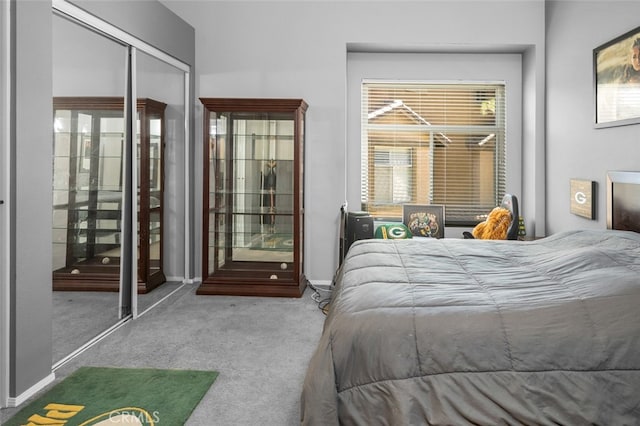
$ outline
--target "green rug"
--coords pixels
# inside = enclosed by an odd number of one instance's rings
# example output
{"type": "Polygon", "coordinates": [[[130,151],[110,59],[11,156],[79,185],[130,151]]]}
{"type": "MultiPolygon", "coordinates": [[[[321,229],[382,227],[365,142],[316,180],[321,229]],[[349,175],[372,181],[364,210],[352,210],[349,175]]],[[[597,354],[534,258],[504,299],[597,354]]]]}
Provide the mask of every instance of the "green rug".
{"type": "Polygon", "coordinates": [[[150,425],[168,426],[183,425],[217,377],[219,373],[212,371],[106,368],[82,367],[22,410],[4,424],[8,426],[29,425],[77,425],[81,426],[150,425]]]}

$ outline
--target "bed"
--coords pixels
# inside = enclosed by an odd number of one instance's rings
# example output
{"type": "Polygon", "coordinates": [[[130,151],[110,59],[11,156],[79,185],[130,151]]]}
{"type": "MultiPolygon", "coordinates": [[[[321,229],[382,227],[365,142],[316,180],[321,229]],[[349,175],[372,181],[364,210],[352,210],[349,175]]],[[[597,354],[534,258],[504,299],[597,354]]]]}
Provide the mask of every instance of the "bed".
{"type": "Polygon", "coordinates": [[[616,204],[610,201],[609,214],[623,219],[625,230],[615,229],[565,231],[536,241],[498,241],[418,238],[407,240],[364,240],[353,243],[338,274],[322,336],[308,367],[301,398],[301,424],[306,425],[500,425],[584,425],[640,424],[640,233],[625,229],[636,213],[616,214],[616,204]]]}

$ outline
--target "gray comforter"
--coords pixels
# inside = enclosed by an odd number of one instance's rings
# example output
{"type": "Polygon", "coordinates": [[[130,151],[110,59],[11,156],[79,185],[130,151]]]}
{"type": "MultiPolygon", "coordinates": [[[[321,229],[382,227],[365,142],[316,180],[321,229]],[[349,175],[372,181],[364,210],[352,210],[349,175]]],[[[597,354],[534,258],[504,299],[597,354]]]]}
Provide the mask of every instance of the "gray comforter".
{"type": "Polygon", "coordinates": [[[302,425],[438,425],[495,424],[627,425],[640,424],[640,234],[622,231],[573,231],[530,242],[415,238],[411,240],[367,240],[354,243],[338,276],[321,340],[308,368],[301,399],[302,425]]]}

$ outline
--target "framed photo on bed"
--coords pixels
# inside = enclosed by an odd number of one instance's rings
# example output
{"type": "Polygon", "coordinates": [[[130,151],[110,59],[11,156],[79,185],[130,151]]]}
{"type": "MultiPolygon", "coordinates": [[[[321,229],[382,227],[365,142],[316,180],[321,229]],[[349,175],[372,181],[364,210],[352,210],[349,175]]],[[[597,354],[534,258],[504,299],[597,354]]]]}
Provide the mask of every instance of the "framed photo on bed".
{"type": "Polygon", "coordinates": [[[445,210],[444,205],[427,205],[405,204],[403,207],[403,222],[409,229],[413,236],[421,237],[444,238],[445,210]]]}
{"type": "Polygon", "coordinates": [[[595,127],[600,128],[640,123],[640,26],[598,47],[593,50],[595,113],[595,127]]]}

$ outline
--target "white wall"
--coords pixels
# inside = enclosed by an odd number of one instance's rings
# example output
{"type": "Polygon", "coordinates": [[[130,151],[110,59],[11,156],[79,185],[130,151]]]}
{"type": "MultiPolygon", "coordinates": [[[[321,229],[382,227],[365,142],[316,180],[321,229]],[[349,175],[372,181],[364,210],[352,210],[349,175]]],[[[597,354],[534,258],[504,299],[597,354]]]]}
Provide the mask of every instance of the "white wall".
{"type": "MultiPolygon", "coordinates": [[[[372,2],[350,1],[306,1],[302,2],[262,1],[216,1],[164,0],[167,6],[196,29],[196,97],[303,97],[309,104],[306,133],[305,260],[306,275],[313,282],[330,282],[337,265],[339,209],[345,198],[345,143],[359,144],[359,140],[346,140],[346,59],[348,46],[372,48],[378,51],[412,51],[523,52],[523,61],[529,89],[527,125],[528,134],[523,135],[523,151],[543,155],[543,116],[540,112],[544,93],[544,1],[386,1],[372,2]]],[[[523,180],[524,190],[533,195],[544,182],[536,171],[545,166],[539,159],[528,158],[535,166],[523,180]]],[[[545,200],[533,196],[526,198],[533,217],[545,200]]],[[[195,122],[198,129],[202,125],[200,115],[195,122]]],[[[543,210],[536,219],[543,223],[543,210]]],[[[202,108],[198,106],[197,114],[201,114],[202,108]]],[[[348,166],[359,167],[359,162],[348,166]]]]}
{"type": "Polygon", "coordinates": [[[597,228],[602,229],[606,227],[606,171],[611,170],[640,170],[640,125],[594,129],[593,65],[593,49],[604,43],[640,26],[640,1],[549,1],[547,7],[547,201],[548,233],[580,228],[597,228]],[[572,177],[597,181],[596,220],[588,220],[570,213],[569,183],[572,177]]]}

